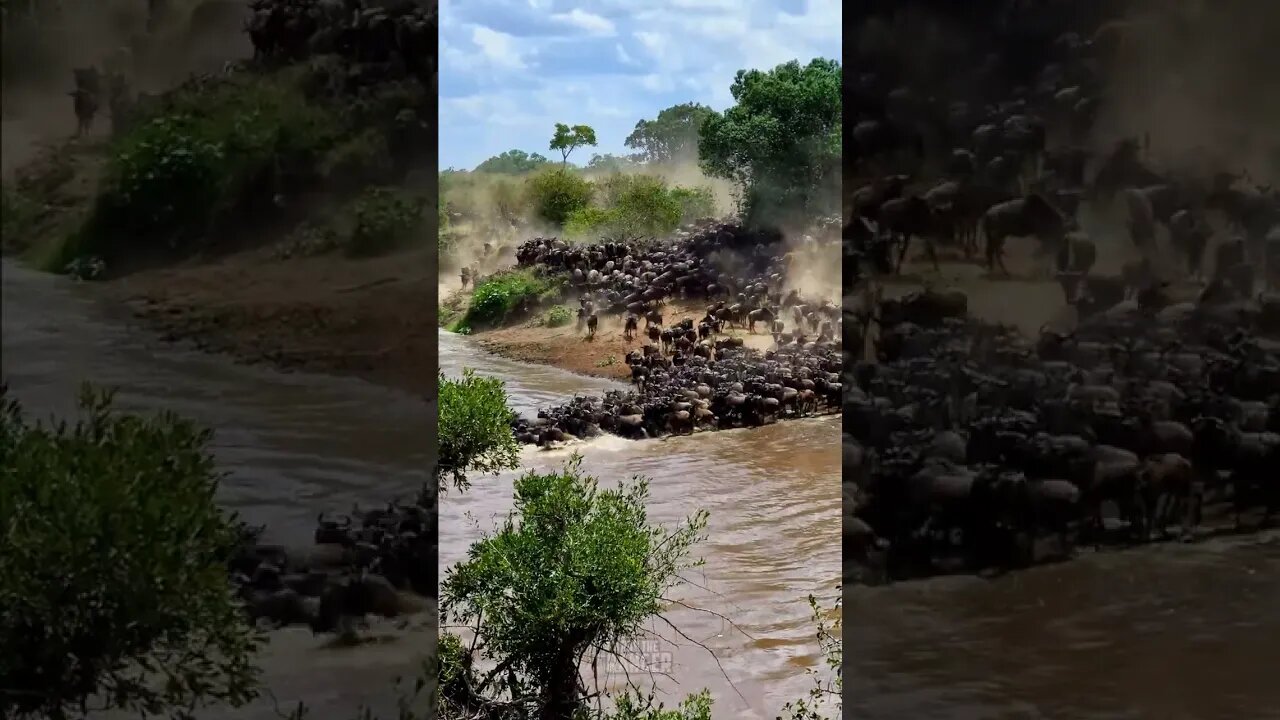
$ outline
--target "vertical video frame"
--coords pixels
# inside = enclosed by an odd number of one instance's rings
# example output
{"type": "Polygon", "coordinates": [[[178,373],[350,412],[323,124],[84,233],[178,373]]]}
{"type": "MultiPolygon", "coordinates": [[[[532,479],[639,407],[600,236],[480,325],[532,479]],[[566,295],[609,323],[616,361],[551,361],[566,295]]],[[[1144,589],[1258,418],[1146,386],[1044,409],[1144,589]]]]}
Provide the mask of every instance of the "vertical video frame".
{"type": "Polygon", "coordinates": [[[436,259],[437,28],[435,3],[364,0],[26,0],[3,4],[3,387],[0,442],[0,717],[401,718],[399,707],[426,718],[434,701],[413,682],[434,677],[437,577],[435,537],[436,259]]]}
{"type": "Polygon", "coordinates": [[[846,666],[851,715],[861,718],[945,717],[1196,718],[1275,717],[1280,695],[1258,659],[1274,656],[1280,559],[1272,522],[1280,504],[1280,263],[1280,148],[1276,74],[1262,72],[1280,22],[1275,5],[1250,2],[905,2],[861,2],[846,34],[844,233],[845,343],[843,602],[858,621],[843,628],[854,651],[846,666]]]}
{"type": "Polygon", "coordinates": [[[440,717],[467,717],[479,707],[519,717],[653,717],[660,703],[685,718],[837,717],[840,711],[836,520],[841,361],[839,344],[840,4],[832,2],[525,3],[490,0],[442,5],[440,16],[440,607],[440,717]]]}

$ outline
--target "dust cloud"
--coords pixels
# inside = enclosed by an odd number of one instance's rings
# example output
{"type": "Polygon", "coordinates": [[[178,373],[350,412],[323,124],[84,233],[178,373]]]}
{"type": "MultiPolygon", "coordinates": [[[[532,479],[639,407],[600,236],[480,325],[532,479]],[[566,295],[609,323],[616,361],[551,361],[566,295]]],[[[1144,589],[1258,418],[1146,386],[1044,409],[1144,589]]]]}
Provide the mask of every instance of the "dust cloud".
{"type": "MultiPolygon", "coordinates": [[[[225,62],[250,57],[253,49],[242,26],[249,10],[244,0],[173,0],[165,20],[150,35],[147,31],[147,3],[142,0],[67,0],[54,7],[52,3],[14,3],[5,16],[3,43],[3,84],[0,105],[3,109],[3,171],[5,179],[37,153],[39,144],[70,137],[76,126],[69,93],[73,88],[73,68],[113,64],[128,76],[134,91],[153,92],[168,88],[196,72],[219,72],[225,62]],[[35,14],[27,14],[26,7],[37,7],[35,14]]],[[[94,124],[93,135],[103,137],[110,123],[104,118],[94,124]]]]}
{"type": "Polygon", "coordinates": [[[1106,67],[1107,95],[1101,107],[1096,130],[1096,149],[1103,150],[1120,137],[1149,137],[1151,158],[1158,166],[1196,171],[1207,167],[1247,171],[1253,179],[1265,182],[1280,181],[1280,73],[1275,72],[1280,34],[1280,4],[1270,0],[1176,0],[1163,2],[1135,2],[1125,20],[1105,25],[1093,39],[1105,45],[1112,57],[1106,67]]]}

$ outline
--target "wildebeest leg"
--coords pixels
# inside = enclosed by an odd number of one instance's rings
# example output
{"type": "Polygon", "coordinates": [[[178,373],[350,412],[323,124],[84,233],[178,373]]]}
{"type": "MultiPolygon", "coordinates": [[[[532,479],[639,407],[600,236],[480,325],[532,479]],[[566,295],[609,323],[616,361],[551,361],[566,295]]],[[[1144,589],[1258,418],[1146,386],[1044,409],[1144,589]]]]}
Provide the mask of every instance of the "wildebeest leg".
{"type": "Polygon", "coordinates": [[[900,274],[901,268],[903,264],[910,245],[910,239],[911,237],[909,233],[903,233],[900,238],[900,245],[898,257],[895,266],[895,274],[900,274]]]}

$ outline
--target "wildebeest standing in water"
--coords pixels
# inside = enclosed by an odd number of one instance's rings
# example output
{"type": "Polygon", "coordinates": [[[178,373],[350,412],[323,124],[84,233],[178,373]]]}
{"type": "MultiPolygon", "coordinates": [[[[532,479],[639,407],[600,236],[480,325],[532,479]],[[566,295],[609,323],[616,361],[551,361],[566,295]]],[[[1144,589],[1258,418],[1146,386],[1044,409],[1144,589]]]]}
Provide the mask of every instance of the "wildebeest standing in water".
{"type": "Polygon", "coordinates": [[[91,129],[94,118],[98,109],[100,89],[100,77],[96,67],[78,68],[73,70],[76,88],[69,94],[73,99],[73,107],[77,121],[76,138],[88,133],[91,129]]]}
{"type": "Polygon", "coordinates": [[[988,270],[993,272],[997,264],[1003,273],[1009,274],[1003,260],[1004,242],[1009,237],[1020,237],[1035,236],[1040,242],[1038,256],[1042,256],[1047,250],[1056,250],[1065,236],[1065,222],[1060,212],[1042,195],[1036,193],[1004,202],[991,207],[982,217],[980,224],[986,239],[986,257],[988,270]]]}

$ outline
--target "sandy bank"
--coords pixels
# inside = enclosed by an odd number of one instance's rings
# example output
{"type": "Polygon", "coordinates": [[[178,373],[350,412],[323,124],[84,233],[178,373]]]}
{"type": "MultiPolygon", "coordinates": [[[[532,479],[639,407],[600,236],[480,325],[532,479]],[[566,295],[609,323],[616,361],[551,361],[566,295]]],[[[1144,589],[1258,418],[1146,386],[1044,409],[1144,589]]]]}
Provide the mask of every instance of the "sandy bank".
{"type": "Polygon", "coordinates": [[[241,361],[268,364],[281,369],[347,375],[421,394],[434,393],[437,346],[433,313],[436,276],[434,253],[419,249],[361,261],[333,256],[274,260],[268,250],[249,251],[212,261],[137,272],[102,284],[102,291],[112,299],[126,303],[143,322],[170,340],[190,340],[203,350],[228,354],[241,361]]]}
{"type": "MultiPolygon", "coordinates": [[[[517,325],[474,332],[472,336],[480,346],[490,352],[514,360],[551,366],[584,375],[628,381],[631,372],[625,361],[626,354],[650,342],[644,334],[644,322],[640,321],[640,331],[631,341],[624,338],[624,316],[601,316],[595,338],[588,339],[584,330],[578,330],[575,323],[555,328],[545,327],[539,318],[517,325]]],[[[668,326],[685,318],[698,320],[704,316],[707,307],[700,303],[676,302],[664,307],[664,324],[668,326]]],[[[747,347],[766,350],[773,346],[772,338],[757,325],[757,333],[752,335],[745,329],[726,329],[722,335],[743,337],[747,347]]]]}

